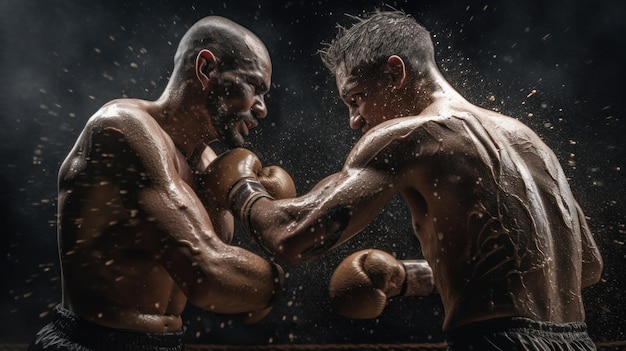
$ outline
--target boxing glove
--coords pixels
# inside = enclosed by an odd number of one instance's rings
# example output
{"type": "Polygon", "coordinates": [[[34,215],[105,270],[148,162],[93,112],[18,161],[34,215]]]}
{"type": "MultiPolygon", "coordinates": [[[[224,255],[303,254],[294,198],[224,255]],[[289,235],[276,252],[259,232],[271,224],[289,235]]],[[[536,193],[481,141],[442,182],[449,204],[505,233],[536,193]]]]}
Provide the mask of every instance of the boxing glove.
{"type": "Polygon", "coordinates": [[[236,148],[225,152],[220,155],[211,162],[202,175],[202,185],[209,200],[228,208],[229,202],[229,195],[235,184],[244,178],[249,178],[256,179],[257,175],[262,168],[261,162],[257,156],[252,152],[244,148],[236,148]]]}
{"type": "Polygon", "coordinates": [[[263,167],[257,175],[257,178],[269,194],[275,199],[279,199],[292,198],[296,196],[296,188],[293,180],[289,174],[281,167],[272,165],[272,166],[263,167]]]}
{"type": "Polygon", "coordinates": [[[271,199],[278,198],[295,197],[296,193],[294,181],[285,170],[277,166],[262,167],[261,162],[255,154],[245,148],[236,148],[221,154],[208,166],[203,175],[203,186],[208,199],[229,210],[241,223],[247,233],[256,241],[261,243],[261,238],[253,233],[250,227],[250,220],[249,216],[251,207],[259,198],[266,197],[271,199]]]}
{"type": "Polygon", "coordinates": [[[340,263],[331,276],[329,287],[330,298],[339,314],[347,318],[360,319],[366,319],[378,317],[382,312],[386,304],[388,297],[399,294],[405,278],[405,272],[401,263],[388,253],[380,250],[370,249],[356,252],[349,256],[340,263]]]}
{"type": "Polygon", "coordinates": [[[391,255],[383,251],[374,249],[369,249],[356,252],[344,259],[333,272],[329,285],[330,298],[339,314],[345,317],[355,319],[369,319],[378,317],[385,308],[388,298],[398,295],[428,295],[433,291],[434,287],[432,271],[425,260],[400,261],[391,255]]]}

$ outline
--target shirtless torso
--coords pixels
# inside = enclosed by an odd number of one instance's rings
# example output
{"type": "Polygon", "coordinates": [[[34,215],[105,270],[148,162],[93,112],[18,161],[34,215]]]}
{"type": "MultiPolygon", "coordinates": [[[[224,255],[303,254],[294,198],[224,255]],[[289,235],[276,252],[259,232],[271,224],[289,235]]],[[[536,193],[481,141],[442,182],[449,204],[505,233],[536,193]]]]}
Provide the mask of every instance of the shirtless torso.
{"type": "MultiPolygon", "coordinates": [[[[154,103],[138,100],[117,100],[108,104],[90,119],[74,147],[60,168],[59,177],[59,220],[58,235],[63,277],[63,305],[84,319],[109,327],[147,332],[167,332],[182,329],[181,315],[187,300],[209,311],[232,313],[246,312],[264,308],[272,295],[272,277],[268,262],[245,250],[229,245],[233,232],[233,218],[228,212],[211,206],[198,195],[196,178],[186,159],[159,123],[150,113],[155,108],[154,103]]],[[[207,147],[201,157],[201,162],[207,163],[216,155],[207,147]]]]}
{"type": "Polygon", "coordinates": [[[581,294],[582,271],[583,253],[597,252],[585,219],[571,192],[564,174],[555,155],[531,130],[516,120],[464,103],[456,105],[433,106],[416,118],[398,119],[384,128],[398,139],[397,148],[381,149],[382,154],[395,155],[399,181],[395,181],[411,210],[414,230],[420,241],[423,253],[433,270],[438,291],[446,309],[444,330],[491,318],[521,316],[536,320],[561,323],[585,320],[581,294]]]}
{"type": "Polygon", "coordinates": [[[556,156],[530,129],[514,119],[477,107],[459,98],[438,100],[417,116],[398,118],[379,124],[365,134],[352,150],[341,171],[325,178],[309,192],[295,199],[280,201],[259,200],[252,209],[251,223],[262,235],[262,242],[268,249],[293,262],[310,260],[358,233],[372,220],[395,193],[400,192],[411,211],[414,231],[420,241],[423,254],[432,268],[436,285],[445,309],[444,331],[467,324],[499,317],[520,316],[542,321],[568,322],[585,320],[580,287],[596,282],[601,270],[601,260],[583,214],[573,196],[556,156]]]}

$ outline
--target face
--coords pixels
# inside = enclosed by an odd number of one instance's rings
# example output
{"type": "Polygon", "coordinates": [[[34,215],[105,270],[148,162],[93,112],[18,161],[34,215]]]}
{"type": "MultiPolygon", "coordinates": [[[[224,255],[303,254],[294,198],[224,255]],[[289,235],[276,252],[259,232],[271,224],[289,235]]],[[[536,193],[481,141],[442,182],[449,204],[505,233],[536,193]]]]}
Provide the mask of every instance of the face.
{"type": "Polygon", "coordinates": [[[385,121],[399,116],[401,113],[398,97],[393,91],[392,86],[382,79],[380,74],[370,74],[358,72],[354,73],[347,72],[344,68],[339,68],[336,72],[336,83],[341,98],[347,106],[349,110],[349,124],[352,129],[356,130],[360,130],[365,133],[375,126],[385,121]]]}
{"type": "Polygon", "coordinates": [[[244,146],[245,138],[253,128],[258,127],[258,119],[267,117],[267,110],[263,96],[268,93],[271,82],[271,63],[266,50],[262,47],[257,47],[252,53],[251,59],[246,62],[243,66],[236,69],[219,73],[215,87],[207,100],[207,108],[211,115],[213,124],[221,140],[231,148],[244,146]]]}

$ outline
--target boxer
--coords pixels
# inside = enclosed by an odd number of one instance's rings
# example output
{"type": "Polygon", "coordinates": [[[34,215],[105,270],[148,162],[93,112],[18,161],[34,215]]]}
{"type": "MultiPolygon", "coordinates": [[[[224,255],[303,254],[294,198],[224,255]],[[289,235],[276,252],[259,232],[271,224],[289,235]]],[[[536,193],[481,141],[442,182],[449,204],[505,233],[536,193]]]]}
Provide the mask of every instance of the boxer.
{"type": "MultiPolygon", "coordinates": [[[[234,229],[233,215],[206,196],[211,188],[220,185],[203,179],[202,172],[218,155],[206,144],[218,140],[230,147],[242,146],[247,135],[267,113],[264,97],[271,85],[271,61],[266,48],[259,38],[247,29],[225,18],[213,16],[203,18],[193,25],[180,40],[174,59],[174,70],[159,100],[120,99],[109,102],[91,117],[59,170],[58,238],[62,275],[62,302],[56,307],[53,321],[39,330],[28,350],[182,350],[185,345],[182,314],[187,302],[210,312],[242,315],[242,322],[255,322],[268,314],[282,289],[283,277],[282,268],[245,249],[230,244],[234,229]]],[[[275,166],[255,173],[270,190],[269,196],[295,196],[295,190],[272,194],[272,179],[281,173],[275,166]]]]}
{"type": "MultiPolygon", "coordinates": [[[[594,350],[595,346],[587,334],[581,289],[599,281],[602,269],[602,259],[581,207],[576,200],[555,154],[533,131],[518,120],[471,104],[448,83],[437,66],[431,35],[410,16],[398,11],[379,11],[359,20],[349,29],[341,28],[336,38],[321,52],[323,61],[335,76],[339,94],[349,110],[349,127],[365,133],[350,152],[341,170],[324,178],[309,191],[291,199],[270,199],[248,165],[253,155],[239,153],[239,176],[217,177],[220,189],[215,200],[228,206],[256,241],[279,257],[292,263],[310,261],[361,232],[396,193],[401,194],[412,215],[412,226],[444,307],[445,315],[442,327],[452,350],[594,350]]],[[[406,273],[399,263],[380,253],[370,251],[353,256],[338,268],[331,285],[332,291],[343,291],[352,298],[339,298],[339,311],[351,311],[362,305],[364,318],[377,315],[386,298],[397,293],[406,273]]]]}

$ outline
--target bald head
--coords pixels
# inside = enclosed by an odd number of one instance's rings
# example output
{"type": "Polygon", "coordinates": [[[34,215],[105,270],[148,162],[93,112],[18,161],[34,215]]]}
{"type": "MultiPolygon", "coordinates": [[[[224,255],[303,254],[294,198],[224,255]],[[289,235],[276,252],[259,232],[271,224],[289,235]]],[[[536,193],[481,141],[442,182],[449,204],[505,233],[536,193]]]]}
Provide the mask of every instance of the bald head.
{"type": "Polygon", "coordinates": [[[269,54],[265,46],[257,36],[242,26],[228,19],[217,16],[208,16],[199,20],[185,33],[180,42],[174,59],[175,63],[175,70],[188,70],[194,67],[196,57],[199,51],[203,49],[209,50],[216,56],[221,70],[229,70],[246,64],[259,58],[269,60],[269,54]]]}

